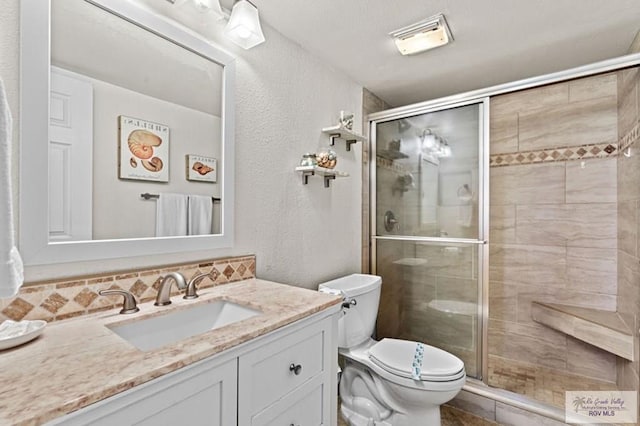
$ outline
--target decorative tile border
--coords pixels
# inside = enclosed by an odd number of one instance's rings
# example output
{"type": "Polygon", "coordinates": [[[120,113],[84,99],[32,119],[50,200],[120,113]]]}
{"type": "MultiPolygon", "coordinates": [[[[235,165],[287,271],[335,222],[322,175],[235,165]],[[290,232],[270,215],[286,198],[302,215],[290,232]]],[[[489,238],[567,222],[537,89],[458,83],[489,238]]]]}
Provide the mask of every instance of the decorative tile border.
{"type": "MultiPolygon", "coordinates": [[[[202,273],[209,274],[199,284],[199,288],[211,287],[231,282],[254,278],[256,269],[256,256],[243,256],[218,259],[196,263],[177,265],[159,269],[134,271],[50,282],[23,287],[15,298],[0,300],[0,322],[9,319],[17,321],[24,319],[30,320],[41,319],[50,322],[112,309],[121,303],[122,296],[99,296],[98,291],[104,289],[119,289],[130,291],[140,303],[155,299],[162,276],[169,272],[180,272],[188,279],[202,273]]],[[[178,289],[173,286],[172,295],[179,294],[178,289]]]]}
{"type": "Polygon", "coordinates": [[[617,155],[618,151],[618,143],[604,143],[602,144],[597,144],[569,147],[560,147],[542,150],[518,152],[490,155],[490,167],[495,167],[550,162],[578,160],[613,157],[617,155]]]}
{"type": "Polygon", "coordinates": [[[619,152],[623,152],[632,145],[636,141],[640,138],[640,122],[638,122],[624,137],[620,138],[619,145],[619,152]]]}
{"type": "Polygon", "coordinates": [[[376,167],[389,170],[399,174],[405,174],[407,171],[405,167],[401,165],[396,163],[392,160],[387,159],[379,157],[376,157],[376,167]]]}

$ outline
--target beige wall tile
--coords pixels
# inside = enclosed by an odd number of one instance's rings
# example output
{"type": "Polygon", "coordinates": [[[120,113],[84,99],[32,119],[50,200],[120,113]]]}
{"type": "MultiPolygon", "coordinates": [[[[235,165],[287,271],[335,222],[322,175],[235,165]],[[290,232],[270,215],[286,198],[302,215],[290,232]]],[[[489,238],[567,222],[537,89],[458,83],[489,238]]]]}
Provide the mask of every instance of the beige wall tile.
{"type": "Polygon", "coordinates": [[[568,336],[567,341],[567,370],[572,373],[607,381],[615,383],[617,378],[616,359],[615,355],[568,336]]]}
{"type": "Polygon", "coordinates": [[[535,301],[540,302],[564,304],[580,307],[599,309],[610,311],[615,311],[617,304],[616,295],[610,295],[577,291],[564,288],[541,287],[527,286],[520,286],[518,290],[517,302],[518,308],[517,318],[520,323],[534,324],[531,318],[531,302],[535,301]]]}
{"type": "Polygon", "coordinates": [[[516,213],[516,205],[490,205],[490,224],[489,237],[490,243],[515,243],[516,241],[515,225],[516,213]]]}
{"type": "Polygon", "coordinates": [[[474,304],[478,304],[478,281],[458,278],[446,277],[437,277],[436,298],[440,300],[449,300],[467,302],[474,304]]]}
{"type": "Polygon", "coordinates": [[[617,295],[617,249],[590,248],[567,247],[567,287],[575,290],[617,295]]]}
{"type": "Polygon", "coordinates": [[[613,203],[617,201],[617,158],[608,158],[606,159],[594,159],[583,161],[570,161],[566,162],[566,203],[613,203]]]}
{"type": "Polygon", "coordinates": [[[517,318],[517,304],[518,286],[514,285],[509,285],[499,281],[490,281],[489,286],[489,318],[501,320],[506,320],[515,321],[517,318]]]}
{"type": "Polygon", "coordinates": [[[492,97],[490,105],[492,114],[500,115],[515,112],[522,113],[541,110],[556,106],[568,104],[569,95],[569,83],[559,83],[551,85],[515,92],[494,97],[492,97]]]}
{"type": "Polygon", "coordinates": [[[638,241],[638,214],[637,201],[626,201],[618,203],[618,210],[617,214],[618,224],[618,249],[629,255],[636,257],[638,255],[637,251],[638,241]]]}
{"type": "Polygon", "coordinates": [[[638,373],[634,367],[636,363],[620,358],[618,358],[617,363],[617,373],[618,371],[617,380],[618,388],[621,390],[638,390],[640,386],[639,381],[638,373]]]}
{"type": "Polygon", "coordinates": [[[497,401],[496,406],[496,420],[499,424],[507,426],[562,426],[567,424],[552,419],[529,412],[497,401]]]}
{"type": "MultiPolygon", "coordinates": [[[[552,329],[543,325],[536,323],[525,324],[512,321],[503,321],[490,319],[489,324],[489,329],[501,333],[509,335],[515,335],[528,337],[537,340],[555,345],[559,351],[564,351],[566,348],[567,335],[561,332],[552,329]]],[[[503,357],[509,358],[508,354],[504,354],[503,357]]]]}
{"type": "Polygon", "coordinates": [[[604,97],[617,96],[617,74],[614,72],[583,78],[577,79],[569,82],[569,102],[577,102],[604,97]]]}
{"type": "Polygon", "coordinates": [[[519,115],[519,150],[534,150],[558,147],[578,146],[582,145],[609,142],[614,143],[618,140],[617,123],[617,105],[616,97],[599,98],[551,108],[541,111],[519,115]]]}
{"type": "Polygon", "coordinates": [[[494,154],[515,152],[518,151],[518,115],[515,111],[511,113],[501,115],[492,113],[490,117],[490,153],[494,154]]]}
{"type": "Polygon", "coordinates": [[[617,248],[617,229],[616,225],[617,207],[615,203],[602,203],[604,204],[539,205],[517,206],[516,215],[516,235],[518,244],[530,244],[601,248],[617,248]]]}
{"type": "Polygon", "coordinates": [[[492,244],[490,248],[490,259],[489,274],[491,282],[498,281],[507,284],[524,284],[543,287],[549,286],[564,288],[566,281],[566,247],[526,245],[492,244]]]}
{"type": "Polygon", "coordinates": [[[490,169],[490,206],[516,204],[533,204],[564,203],[565,197],[565,163],[553,163],[522,165],[503,167],[495,167],[490,169]]]}
{"type": "Polygon", "coordinates": [[[447,404],[486,419],[495,420],[495,400],[478,395],[472,393],[464,390],[462,390],[455,398],[447,404]]]}
{"type": "Polygon", "coordinates": [[[617,186],[618,184],[618,202],[636,200],[640,199],[640,185],[637,183],[640,182],[640,142],[636,142],[629,148],[630,156],[620,155],[618,157],[617,171],[618,175],[617,186]]]}
{"type": "Polygon", "coordinates": [[[509,333],[499,329],[490,327],[488,331],[489,336],[488,345],[489,354],[496,355],[506,358],[557,369],[566,369],[566,349],[555,344],[525,335],[509,333]]]}
{"type": "Polygon", "coordinates": [[[638,79],[639,67],[622,70],[618,72],[617,86],[618,94],[617,98],[618,110],[618,132],[621,138],[637,123],[638,113],[638,79]]]}
{"type": "Polygon", "coordinates": [[[617,300],[618,306],[618,311],[625,316],[640,317],[640,260],[621,251],[618,251],[618,296],[617,300]]]}

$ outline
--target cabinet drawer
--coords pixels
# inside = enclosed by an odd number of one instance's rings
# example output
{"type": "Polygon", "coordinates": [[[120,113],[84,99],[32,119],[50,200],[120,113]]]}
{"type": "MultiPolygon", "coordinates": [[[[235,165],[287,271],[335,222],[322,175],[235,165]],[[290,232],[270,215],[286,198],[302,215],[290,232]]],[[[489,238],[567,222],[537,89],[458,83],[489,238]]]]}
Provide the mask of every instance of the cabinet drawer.
{"type": "Polygon", "coordinates": [[[251,422],[251,426],[271,426],[282,425],[287,426],[291,425],[300,426],[314,426],[329,425],[328,421],[324,419],[325,413],[323,406],[323,397],[325,384],[321,381],[322,377],[318,376],[305,384],[298,390],[265,410],[254,417],[251,422]]]}
{"type": "Polygon", "coordinates": [[[241,388],[247,390],[240,399],[239,412],[251,416],[261,411],[290,392],[325,370],[325,344],[325,322],[323,321],[298,332],[292,333],[257,349],[239,358],[239,384],[241,388]]]}

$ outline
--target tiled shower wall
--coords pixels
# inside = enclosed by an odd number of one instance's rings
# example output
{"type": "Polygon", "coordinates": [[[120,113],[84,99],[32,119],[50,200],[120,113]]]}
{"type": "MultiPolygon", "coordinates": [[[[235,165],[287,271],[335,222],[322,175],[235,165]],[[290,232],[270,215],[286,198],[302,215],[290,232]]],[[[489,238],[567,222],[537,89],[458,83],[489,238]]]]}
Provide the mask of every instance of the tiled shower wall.
{"type": "MultiPolygon", "coordinates": [[[[256,260],[254,255],[211,260],[171,266],[159,269],[150,269],[127,271],[116,273],[39,283],[21,288],[17,296],[13,298],[0,299],[0,322],[9,319],[17,321],[24,319],[29,320],[42,319],[50,322],[106,310],[113,309],[121,304],[122,296],[99,296],[97,291],[105,289],[119,289],[130,291],[140,303],[153,300],[156,296],[162,276],[169,272],[180,272],[188,279],[202,273],[209,274],[197,285],[200,289],[255,277],[256,260]]],[[[179,294],[177,288],[173,286],[172,295],[179,294]]]]}
{"type": "Polygon", "coordinates": [[[616,311],[618,254],[617,245],[618,77],[615,72],[497,96],[491,99],[490,233],[489,334],[489,384],[533,397],[544,402],[564,405],[564,390],[590,390],[616,388],[616,356],[531,321],[531,301],[551,302],[612,311],[616,311]]]}
{"type": "Polygon", "coordinates": [[[618,383],[621,390],[639,390],[638,333],[640,325],[640,256],[639,248],[640,226],[640,153],[638,140],[640,135],[640,72],[638,67],[618,72],[618,131],[621,138],[620,154],[617,159],[618,177],[618,309],[635,334],[636,362],[630,362],[622,359],[618,359],[618,383]]]}

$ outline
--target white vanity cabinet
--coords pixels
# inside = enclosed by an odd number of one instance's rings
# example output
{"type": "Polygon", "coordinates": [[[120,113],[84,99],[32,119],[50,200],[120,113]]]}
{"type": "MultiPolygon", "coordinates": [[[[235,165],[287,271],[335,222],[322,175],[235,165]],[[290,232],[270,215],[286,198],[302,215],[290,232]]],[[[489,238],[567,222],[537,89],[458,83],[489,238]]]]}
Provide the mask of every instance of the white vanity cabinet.
{"type": "Polygon", "coordinates": [[[293,323],[228,350],[113,396],[47,423],[49,425],[136,425],[241,426],[288,425],[303,426],[337,426],[337,322],[339,310],[332,308],[293,323]]]}
{"type": "Polygon", "coordinates": [[[98,426],[129,425],[154,425],[225,426],[235,424],[237,400],[237,360],[233,359],[222,362],[212,357],[128,390],[48,423],[48,425],[63,425],[67,426],[86,425],[98,426]]]}

